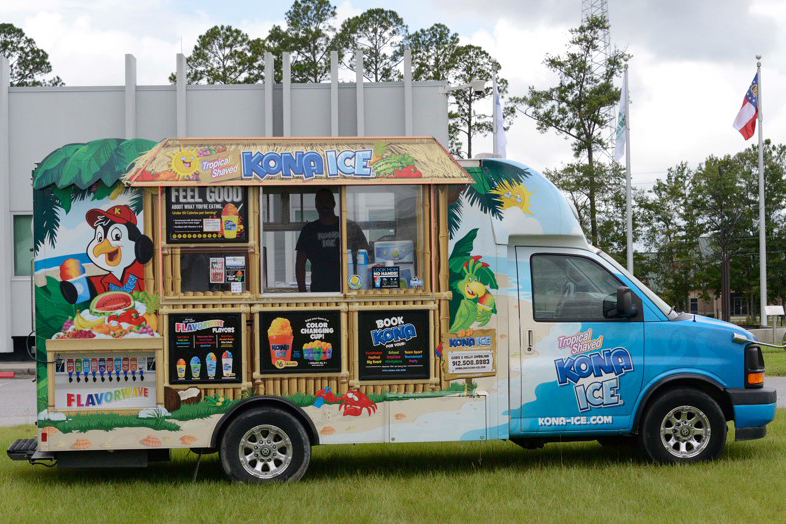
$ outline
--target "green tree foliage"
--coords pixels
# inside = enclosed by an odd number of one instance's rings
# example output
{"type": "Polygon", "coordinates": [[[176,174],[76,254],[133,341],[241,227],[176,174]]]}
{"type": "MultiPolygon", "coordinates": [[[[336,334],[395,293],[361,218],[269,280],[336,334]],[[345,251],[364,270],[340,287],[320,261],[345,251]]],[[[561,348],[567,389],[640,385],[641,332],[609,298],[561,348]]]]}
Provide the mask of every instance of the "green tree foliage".
{"type": "Polygon", "coordinates": [[[457,33],[453,32],[443,24],[437,23],[427,28],[418,30],[406,36],[402,43],[402,48],[410,49],[412,60],[412,73],[414,81],[437,80],[447,80],[457,61],[457,53],[459,46],[459,38],[457,33]]]}
{"type": "Polygon", "coordinates": [[[636,237],[639,242],[643,244],[650,255],[639,264],[637,274],[652,276],[651,286],[658,290],[664,300],[680,311],[687,311],[689,307],[689,295],[692,290],[702,291],[707,299],[707,279],[702,270],[703,266],[699,243],[702,230],[698,223],[692,193],[692,172],[684,162],[668,170],[666,179],[657,180],[645,199],[638,201],[644,226],[636,237]]]}
{"type": "MultiPolygon", "coordinates": [[[[737,154],[720,157],[710,156],[693,170],[683,163],[669,170],[665,179],[657,181],[645,199],[639,203],[643,227],[639,239],[650,253],[640,271],[652,277],[653,287],[678,310],[689,309],[689,292],[698,291],[704,298],[721,297],[722,317],[730,317],[730,296],[732,292],[746,298],[749,314],[755,310],[759,298],[758,147],[753,146],[737,154]]],[[[786,145],[774,145],[767,141],[764,149],[765,171],[765,203],[767,235],[768,302],[785,302],[786,293],[786,145]]]]}
{"type": "MultiPolygon", "coordinates": [[[[463,158],[471,158],[473,154],[472,146],[473,138],[479,134],[485,136],[493,131],[492,103],[491,99],[493,90],[491,82],[487,82],[485,89],[479,94],[471,90],[457,90],[452,92],[452,101],[449,111],[449,129],[451,153],[463,158]]],[[[495,70],[499,70],[499,63],[487,52],[479,46],[471,45],[463,45],[456,48],[455,61],[446,78],[451,85],[463,85],[477,79],[490,80],[495,70]]],[[[502,104],[506,131],[515,116],[515,106],[502,104]]],[[[503,78],[498,78],[498,89],[503,100],[508,90],[508,81],[503,78]]]]}
{"type": "Polygon", "coordinates": [[[342,23],[336,38],[336,47],[345,51],[343,61],[348,69],[356,72],[355,55],[354,51],[359,49],[363,51],[363,66],[364,77],[370,81],[377,82],[394,80],[398,76],[396,69],[403,59],[403,53],[401,43],[408,33],[408,29],[401,16],[396,11],[379,8],[371,8],[357,16],[349,18],[342,23]]]}
{"type": "MultiPolygon", "coordinates": [[[[618,165],[595,163],[593,171],[596,189],[598,221],[598,240],[593,244],[615,258],[624,265],[626,258],[626,230],[624,226],[626,222],[625,173],[618,165]]],[[[589,168],[587,164],[576,162],[554,170],[545,170],[544,174],[560,189],[573,204],[576,210],[583,230],[589,231],[591,214],[589,193],[590,179],[589,168]]],[[[644,199],[643,191],[633,191],[634,210],[633,222],[635,239],[641,226],[639,218],[637,203],[644,199]]]]}
{"type": "MultiPolygon", "coordinates": [[[[187,80],[189,84],[248,84],[260,82],[264,77],[264,69],[262,65],[265,47],[263,39],[252,39],[244,32],[239,29],[227,25],[213,26],[197,38],[197,43],[187,58],[188,67],[187,80]]],[[[176,73],[171,73],[168,80],[174,84],[176,80],[176,73]]]]}
{"type": "Polygon", "coordinates": [[[53,71],[47,53],[38,47],[33,39],[25,35],[23,30],[9,23],[0,23],[0,55],[4,56],[9,60],[10,68],[10,85],[15,87],[32,86],[60,86],[64,84],[59,76],[43,78],[53,71]]]}
{"type": "Polygon", "coordinates": [[[272,27],[265,41],[268,49],[276,58],[276,79],[281,80],[281,53],[290,51],[292,63],[291,68],[293,82],[321,82],[329,76],[330,66],[330,51],[336,48],[336,29],[334,24],[336,10],[329,0],[296,0],[285,15],[286,28],[276,25],[272,27]]]}
{"type": "Polygon", "coordinates": [[[626,54],[618,49],[610,53],[604,68],[599,70],[591,60],[602,44],[601,34],[608,28],[607,19],[600,17],[591,17],[577,28],[570,31],[571,35],[566,54],[555,56],[547,55],[544,63],[548,69],[558,76],[557,86],[541,90],[530,87],[527,95],[514,100],[517,104],[526,108],[524,112],[536,121],[538,130],[543,133],[553,130],[572,142],[573,151],[576,158],[586,158],[588,183],[588,194],[590,214],[590,236],[593,244],[598,244],[597,203],[598,183],[594,166],[597,153],[607,146],[603,137],[604,132],[609,122],[606,110],[618,102],[621,92],[613,86],[613,81],[620,74],[626,54]]]}

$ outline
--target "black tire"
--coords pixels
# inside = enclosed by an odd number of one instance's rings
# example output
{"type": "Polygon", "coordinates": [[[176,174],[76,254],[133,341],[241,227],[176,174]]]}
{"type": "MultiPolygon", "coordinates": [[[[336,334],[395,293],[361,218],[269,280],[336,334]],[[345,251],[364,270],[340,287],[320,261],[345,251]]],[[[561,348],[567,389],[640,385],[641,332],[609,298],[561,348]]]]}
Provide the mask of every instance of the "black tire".
{"type": "Polygon", "coordinates": [[[311,448],[308,436],[302,424],[291,414],[280,409],[269,407],[261,407],[243,413],[230,422],[222,437],[219,449],[219,454],[224,471],[231,480],[244,483],[261,483],[291,481],[296,481],[302,478],[310,464],[311,448]],[[241,445],[243,449],[242,453],[245,459],[241,458],[241,445]]]}
{"type": "Polygon", "coordinates": [[[708,394],[696,389],[680,388],[666,392],[652,403],[645,413],[639,437],[640,445],[649,458],[656,462],[671,463],[689,463],[719,458],[725,444],[727,433],[726,420],[720,407],[708,394]],[[664,431],[662,438],[661,427],[664,431]]]}

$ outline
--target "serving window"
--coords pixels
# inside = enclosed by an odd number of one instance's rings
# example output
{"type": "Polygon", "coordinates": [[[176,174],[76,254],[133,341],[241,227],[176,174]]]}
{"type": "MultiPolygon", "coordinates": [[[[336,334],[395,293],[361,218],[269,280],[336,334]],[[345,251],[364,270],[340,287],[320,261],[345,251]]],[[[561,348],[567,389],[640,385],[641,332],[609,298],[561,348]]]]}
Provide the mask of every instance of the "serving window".
{"type": "Polygon", "coordinates": [[[389,186],[354,186],[346,188],[347,228],[358,227],[368,241],[366,246],[347,244],[347,285],[350,290],[415,289],[423,287],[423,251],[424,241],[422,213],[423,189],[416,185],[393,185],[389,186]]]}
{"type": "Polygon", "coordinates": [[[311,188],[303,190],[295,190],[287,188],[264,188],[262,195],[262,253],[263,291],[268,293],[305,292],[341,292],[341,221],[340,194],[338,190],[327,188],[311,188]]]}

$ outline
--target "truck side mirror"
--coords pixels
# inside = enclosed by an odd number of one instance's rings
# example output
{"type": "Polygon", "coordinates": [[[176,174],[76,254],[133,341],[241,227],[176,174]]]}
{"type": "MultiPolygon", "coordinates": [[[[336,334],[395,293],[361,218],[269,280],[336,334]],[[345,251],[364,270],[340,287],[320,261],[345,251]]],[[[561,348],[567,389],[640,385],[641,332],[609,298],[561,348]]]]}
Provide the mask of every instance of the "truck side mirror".
{"type": "Polygon", "coordinates": [[[631,318],[636,316],[638,312],[633,300],[633,294],[630,288],[625,286],[621,286],[617,288],[617,302],[616,306],[617,312],[617,316],[621,318],[631,318]]]}

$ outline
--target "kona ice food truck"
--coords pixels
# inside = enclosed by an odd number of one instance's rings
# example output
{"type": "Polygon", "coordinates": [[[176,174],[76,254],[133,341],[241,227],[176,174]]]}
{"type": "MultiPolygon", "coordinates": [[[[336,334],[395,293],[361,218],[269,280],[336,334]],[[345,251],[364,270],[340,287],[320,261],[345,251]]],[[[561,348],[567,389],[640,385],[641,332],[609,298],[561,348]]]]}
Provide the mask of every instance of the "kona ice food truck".
{"type": "Polygon", "coordinates": [[[775,414],[775,391],[764,387],[764,362],[753,335],[735,325],[674,311],[610,257],[589,245],[568,202],[545,177],[521,164],[496,158],[456,162],[433,137],[403,138],[259,138],[135,140],[109,139],[65,146],[46,156],[34,171],[34,268],[38,401],[37,438],[12,443],[8,456],[36,463],[54,461],[61,467],[143,466],[180,448],[219,453],[224,470],[233,480],[251,482],[301,479],[308,467],[312,446],[345,443],[511,440],[527,448],[548,442],[597,439],[604,443],[637,439],[651,459],[670,463],[717,458],[725,444],[728,422],[734,421],[736,440],[762,438],[775,414]]]}

